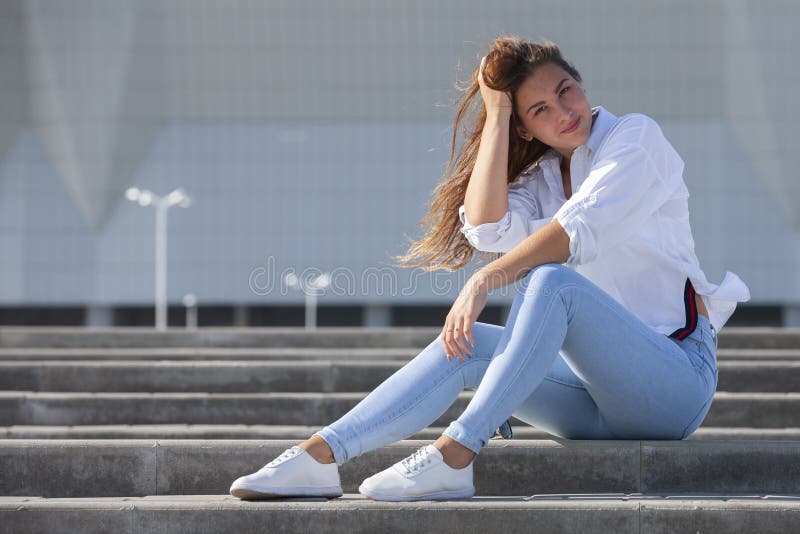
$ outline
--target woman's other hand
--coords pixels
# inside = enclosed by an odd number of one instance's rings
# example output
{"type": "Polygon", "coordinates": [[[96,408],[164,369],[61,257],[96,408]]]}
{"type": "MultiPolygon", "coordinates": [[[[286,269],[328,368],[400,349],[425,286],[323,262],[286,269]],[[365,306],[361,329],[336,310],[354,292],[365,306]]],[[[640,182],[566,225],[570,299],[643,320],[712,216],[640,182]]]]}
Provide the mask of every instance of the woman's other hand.
{"type": "Polygon", "coordinates": [[[447,316],[443,329],[442,336],[448,360],[456,356],[463,362],[465,360],[463,353],[471,357],[475,341],[473,335],[473,325],[485,305],[488,294],[488,290],[481,276],[477,272],[465,284],[447,316]]]}
{"type": "Polygon", "coordinates": [[[486,62],[486,56],[484,56],[481,61],[478,73],[478,80],[480,91],[487,113],[487,114],[501,112],[510,115],[513,108],[511,99],[509,94],[505,92],[492,89],[486,86],[483,76],[483,72],[486,62]]]}

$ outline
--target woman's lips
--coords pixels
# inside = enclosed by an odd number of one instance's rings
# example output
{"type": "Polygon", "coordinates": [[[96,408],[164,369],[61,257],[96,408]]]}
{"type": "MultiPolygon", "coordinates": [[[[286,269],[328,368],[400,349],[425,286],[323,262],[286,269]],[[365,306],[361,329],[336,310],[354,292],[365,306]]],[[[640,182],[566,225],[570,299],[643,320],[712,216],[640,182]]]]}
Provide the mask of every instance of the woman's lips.
{"type": "Polygon", "coordinates": [[[563,133],[571,133],[576,130],[579,124],[581,118],[577,118],[573,124],[571,124],[573,125],[562,132],[563,133]]]}

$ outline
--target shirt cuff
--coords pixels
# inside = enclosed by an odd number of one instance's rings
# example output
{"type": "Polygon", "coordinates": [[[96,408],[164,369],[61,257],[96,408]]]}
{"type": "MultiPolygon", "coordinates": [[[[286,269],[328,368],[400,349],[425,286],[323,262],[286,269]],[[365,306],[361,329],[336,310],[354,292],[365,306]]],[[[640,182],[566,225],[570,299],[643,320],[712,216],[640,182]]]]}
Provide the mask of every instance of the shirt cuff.
{"type": "Polygon", "coordinates": [[[480,250],[487,246],[499,241],[508,231],[511,225],[511,214],[508,210],[503,217],[498,221],[485,223],[475,226],[471,225],[467,220],[465,214],[465,208],[463,204],[459,209],[459,218],[462,223],[461,231],[472,245],[480,250]]]}
{"type": "Polygon", "coordinates": [[[584,202],[577,202],[572,204],[564,204],[556,213],[553,218],[559,222],[569,237],[569,256],[564,264],[572,269],[578,265],[590,262],[596,257],[596,242],[589,227],[582,215],[584,202]]]}

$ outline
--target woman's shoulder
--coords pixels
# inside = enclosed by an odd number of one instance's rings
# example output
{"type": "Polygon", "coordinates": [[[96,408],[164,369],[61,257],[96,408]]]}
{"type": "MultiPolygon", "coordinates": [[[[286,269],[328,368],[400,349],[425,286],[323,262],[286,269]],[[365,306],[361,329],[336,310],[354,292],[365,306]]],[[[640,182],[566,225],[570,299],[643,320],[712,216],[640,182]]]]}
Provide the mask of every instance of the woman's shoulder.
{"type": "Polygon", "coordinates": [[[655,119],[646,114],[638,112],[633,112],[623,115],[621,115],[607,133],[601,147],[610,143],[636,143],[644,145],[649,145],[661,142],[664,138],[662,130],[660,126],[655,119]]]}
{"type": "Polygon", "coordinates": [[[641,113],[635,112],[620,116],[614,126],[609,130],[598,149],[599,157],[607,156],[612,157],[621,151],[628,152],[632,145],[636,145],[643,151],[648,153],[653,160],[672,169],[683,170],[683,160],[666,137],[657,121],[648,115],[641,113]]]}

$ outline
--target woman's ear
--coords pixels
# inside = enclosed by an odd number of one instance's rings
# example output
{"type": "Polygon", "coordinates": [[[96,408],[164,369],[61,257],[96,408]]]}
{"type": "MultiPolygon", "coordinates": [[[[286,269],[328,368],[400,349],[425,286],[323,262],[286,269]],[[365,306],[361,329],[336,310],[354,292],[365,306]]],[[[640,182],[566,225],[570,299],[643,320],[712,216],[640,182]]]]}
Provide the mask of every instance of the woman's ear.
{"type": "Polygon", "coordinates": [[[532,134],[530,134],[527,130],[522,127],[518,125],[516,125],[516,130],[519,136],[523,139],[527,141],[531,141],[533,138],[532,134]]]}

